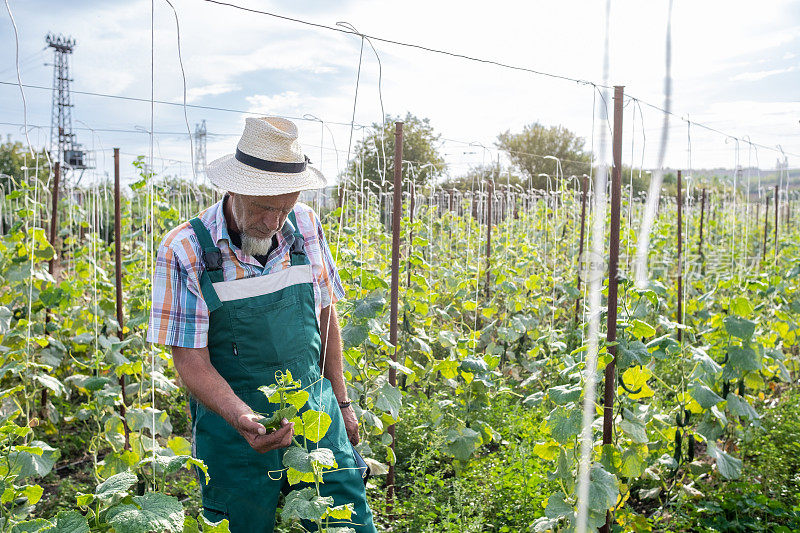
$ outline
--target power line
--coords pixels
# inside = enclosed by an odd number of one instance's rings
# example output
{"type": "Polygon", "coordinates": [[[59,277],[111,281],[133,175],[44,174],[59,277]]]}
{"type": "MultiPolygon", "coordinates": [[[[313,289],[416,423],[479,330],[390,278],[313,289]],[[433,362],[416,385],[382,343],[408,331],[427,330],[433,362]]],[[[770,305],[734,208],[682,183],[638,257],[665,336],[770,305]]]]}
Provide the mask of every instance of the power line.
{"type": "MultiPolygon", "coordinates": [[[[741,138],[721,131],[699,122],[690,121],[691,124],[723,136],[741,140],[757,147],[795,157],[800,157],[800,155],[786,151],[782,152],[775,148],[753,142],[745,141],[741,138]]],[[[116,95],[89,91],[71,90],[72,94],[77,94],[135,102],[150,103],[150,99],[121,95],[116,95]]],[[[196,109],[256,115],[260,115],[262,113],[232,108],[227,108],[194,104],[185,104],[188,107],[196,109]]],[[[661,112],[666,114],[666,111],[658,106],[647,102],[641,99],[626,95],[629,98],[661,112]]],[[[320,122],[319,119],[281,115],[282,118],[312,122],[320,122]]],[[[20,84],[25,88],[51,91],[53,88],[30,84],[20,84]]],[[[158,100],[152,102],[164,105],[183,107],[182,103],[158,100]]],[[[328,124],[350,126],[350,122],[322,121],[328,124]]],[[[19,87],[17,82],[0,81],[0,85],[19,87]]],[[[371,128],[372,126],[357,123],[353,125],[360,128],[371,128]]],[[[671,112],[669,114],[681,120],[688,121],[671,112]]],[[[470,141],[457,141],[468,145],[470,141]]],[[[174,135],[186,135],[185,131],[174,135]]],[[[208,135],[230,135],[228,134],[212,134],[208,135]]],[[[94,131],[103,131],[98,128],[94,131]]]]}
{"type": "MultiPolygon", "coordinates": [[[[132,101],[150,104],[152,99],[93,92],[89,91],[71,90],[71,93],[76,94],[114,99],[128,101],[132,101]]],[[[196,109],[256,115],[260,115],[263,113],[238,109],[192,104],[187,103],[186,107],[196,109]]],[[[183,103],[160,100],[152,100],[153,103],[172,106],[183,107],[183,103]]],[[[321,122],[317,119],[280,115],[282,118],[312,122],[321,122]]],[[[27,88],[51,91],[51,87],[29,84],[22,84],[22,87],[27,88]]],[[[324,121],[328,124],[332,124],[344,126],[350,126],[350,122],[324,121]]],[[[0,81],[0,85],[19,87],[17,82],[0,81]]],[[[353,125],[360,128],[370,128],[371,126],[360,124],[353,125]]],[[[186,135],[185,131],[182,135],[186,135]]]]}
{"type": "MultiPolygon", "coordinates": [[[[685,119],[670,111],[670,115],[717,134],[739,140],[757,147],[795,157],[800,157],[798,154],[786,151],[782,152],[776,148],[744,140],[740,137],[729,134],[701,123],[685,119]]],[[[150,103],[150,99],[121,95],[108,94],[89,91],[70,90],[74,94],[145,103],[150,103]]],[[[254,115],[259,115],[262,113],[232,108],[228,108],[187,103],[186,107],[195,109],[254,115]]],[[[664,109],[641,99],[627,95],[625,96],[663,113],[667,113],[664,109]]],[[[320,122],[320,120],[303,117],[297,117],[285,115],[279,115],[283,118],[294,120],[300,120],[308,122],[320,122]]],[[[51,87],[22,83],[22,87],[26,88],[51,91],[51,87]]],[[[161,100],[153,100],[157,104],[182,107],[183,103],[161,100]]],[[[350,127],[350,122],[322,121],[324,123],[350,127]]],[[[17,82],[0,81],[0,85],[19,87],[17,82]]],[[[372,126],[355,123],[355,127],[371,129],[372,126]]],[[[167,132],[153,132],[163,134],[186,135],[186,132],[175,133],[167,132]]],[[[119,132],[128,132],[149,133],[148,131],[119,130],[119,132]]],[[[103,130],[95,128],[95,131],[118,131],[111,129],[103,130]]],[[[208,135],[235,135],[229,134],[209,133],[208,135]]],[[[457,141],[451,140],[469,145],[470,141],[457,141]]],[[[526,154],[535,156],[539,154],[526,154]]]]}
{"type": "MultiPolygon", "coordinates": [[[[144,128],[140,129],[105,128],[73,127],[74,130],[101,132],[126,133],[148,134],[151,133],[144,128]]],[[[183,136],[187,135],[185,131],[181,132],[175,132],[157,131],[153,134],[164,135],[172,135],[183,136]]],[[[0,125],[24,127],[24,124],[11,122],[0,122],[0,125]]],[[[43,129],[49,127],[47,126],[27,123],[29,128],[39,128],[43,129]]],[[[233,134],[213,134],[216,135],[235,135],[233,134]]]]}
{"type": "MultiPolygon", "coordinates": [[[[255,9],[217,0],[204,0],[208,2],[245,11],[264,15],[305,25],[358,36],[383,42],[486,64],[490,64],[503,68],[527,72],[537,75],[598,87],[611,88],[594,82],[546,72],[493,60],[485,59],[410,43],[359,33],[351,29],[326,25],[255,9]]],[[[730,138],[742,141],[754,146],[784,155],[790,155],[794,157],[800,157],[800,155],[750,141],[722,131],[702,123],[688,120],[647,101],[626,94],[627,98],[711,132],[730,138]]],[[[161,100],[152,100],[152,103],[206,110],[257,115],[261,113],[251,111],[195,104],[186,104],[161,100]]],[[[151,99],[86,91],[71,90],[75,94],[147,103],[151,103],[151,99]]],[[[15,86],[49,91],[53,88],[36,85],[13,82],[0,81],[0,85],[15,86]]],[[[353,126],[361,128],[372,128],[366,125],[345,122],[327,121],[327,123],[344,126],[353,126]]],[[[321,120],[303,117],[281,116],[288,119],[317,122],[321,120]]]]}
{"type": "MultiPolygon", "coordinates": [[[[150,135],[149,131],[144,126],[137,129],[76,127],[75,130],[108,133],[130,133],[142,135],[150,135]]],[[[543,159],[550,159],[554,156],[504,149],[495,147],[491,148],[485,148],[494,153],[503,152],[512,155],[525,156],[543,159]]],[[[175,136],[179,137],[186,136],[186,131],[154,131],[153,135],[175,136]]],[[[242,134],[236,132],[227,133],[217,132],[206,132],[206,136],[221,137],[237,137],[242,134]]],[[[340,150],[330,147],[323,147],[309,143],[302,143],[305,147],[314,148],[321,148],[327,151],[334,151],[340,154],[345,154],[346,150],[340,150]]],[[[442,141],[476,147],[475,142],[446,138],[442,138],[442,141]]],[[[563,163],[572,163],[589,166],[590,162],[577,160],[559,159],[563,163]]],[[[25,127],[22,123],[0,121],[0,126],[25,127]]],[[[725,151],[725,149],[702,149],[694,148],[693,151],[704,152],[718,152],[725,151]]],[[[46,129],[47,126],[29,123],[28,128],[46,129]]],[[[448,165],[461,164],[467,163],[451,163],[448,165]]],[[[753,143],[754,146],[761,146],[753,143]]],[[[89,150],[96,152],[97,150],[89,150]]],[[[767,171],[771,169],[763,169],[767,171]]]]}
{"type": "Polygon", "coordinates": [[[429,47],[422,45],[394,40],[360,33],[351,29],[347,29],[343,26],[331,26],[299,19],[261,10],[245,7],[230,3],[217,0],[206,0],[207,2],[240,10],[270,16],[276,18],[310,26],[371,39],[385,43],[417,49],[428,52],[435,53],[472,61],[530,73],[543,76],[583,84],[610,88],[587,80],[583,80],[562,75],[539,71],[531,68],[513,65],[496,60],[475,57],[464,54],[429,47]]]}
{"type": "MultiPolygon", "coordinates": [[[[210,3],[232,8],[247,12],[254,13],[309,26],[362,37],[382,42],[448,56],[475,62],[494,65],[503,68],[531,73],[533,74],[595,87],[611,89],[612,87],[600,83],[537,70],[496,60],[481,58],[464,54],[381,37],[367,34],[363,34],[343,26],[331,26],[257,9],[250,8],[218,0],[204,0],[210,3]]],[[[655,105],[638,98],[629,97],[635,100],[657,110],[718,134],[735,139],[742,140],[741,138],[721,131],[701,123],[686,120],[672,112],[667,111],[655,105]]],[[[744,141],[754,146],[796,157],[800,157],[800,155],[788,152],[782,152],[774,147],[744,141]]]]}
{"type": "Polygon", "coordinates": [[[705,124],[689,120],[682,117],[673,112],[664,109],[648,102],[632,96],[626,96],[633,100],[641,103],[662,113],[672,116],[690,124],[726,137],[749,144],[749,145],[773,151],[780,154],[791,155],[795,157],[800,157],[800,155],[795,154],[790,152],[782,151],[776,148],[745,140],[743,137],[750,137],[746,135],[739,137],[711,127],[705,124]]]}

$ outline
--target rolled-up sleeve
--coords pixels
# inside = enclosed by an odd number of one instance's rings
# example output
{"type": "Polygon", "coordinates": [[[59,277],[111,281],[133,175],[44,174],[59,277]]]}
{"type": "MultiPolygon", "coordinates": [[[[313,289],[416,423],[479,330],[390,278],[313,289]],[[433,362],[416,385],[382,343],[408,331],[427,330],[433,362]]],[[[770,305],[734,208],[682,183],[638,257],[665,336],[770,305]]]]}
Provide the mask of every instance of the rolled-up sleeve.
{"type": "Polygon", "coordinates": [[[187,268],[187,262],[172,246],[188,246],[186,241],[175,243],[171,246],[160,245],[157,255],[152,285],[152,303],[147,337],[147,341],[167,346],[176,346],[188,348],[199,348],[207,346],[209,322],[209,313],[200,290],[196,272],[187,268]]]}

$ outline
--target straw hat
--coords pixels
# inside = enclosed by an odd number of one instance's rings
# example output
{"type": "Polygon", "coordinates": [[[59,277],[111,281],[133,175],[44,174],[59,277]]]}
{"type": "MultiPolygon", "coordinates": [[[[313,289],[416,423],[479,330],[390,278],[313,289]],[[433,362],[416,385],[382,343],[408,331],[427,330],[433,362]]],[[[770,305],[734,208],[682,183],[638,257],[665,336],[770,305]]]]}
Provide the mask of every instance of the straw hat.
{"type": "Polygon", "coordinates": [[[326,186],[327,182],[322,173],[311,166],[308,157],[303,155],[298,140],[298,128],[292,121],[277,117],[246,118],[245,127],[235,154],[227,155],[211,162],[207,168],[207,176],[213,185],[223,190],[250,196],[271,196],[306,190],[318,189],[326,186]]]}

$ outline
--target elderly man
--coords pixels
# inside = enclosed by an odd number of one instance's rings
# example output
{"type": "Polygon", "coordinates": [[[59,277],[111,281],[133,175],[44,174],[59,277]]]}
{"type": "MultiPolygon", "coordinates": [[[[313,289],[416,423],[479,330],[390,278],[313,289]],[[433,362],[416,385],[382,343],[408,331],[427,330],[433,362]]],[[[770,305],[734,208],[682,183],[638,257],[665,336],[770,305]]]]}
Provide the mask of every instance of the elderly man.
{"type": "Polygon", "coordinates": [[[350,503],[355,507],[351,522],[343,523],[359,532],[375,532],[363,482],[351,446],[359,441],[359,427],[348,397],[343,375],[340,332],[334,305],[344,292],[318,217],[308,206],[296,202],[301,191],[323,187],[327,181],[300,151],[296,124],[277,117],[248,118],[235,154],[213,161],[206,170],[212,184],[227,192],[222,200],[167,234],[159,248],[153,284],[153,301],[147,341],[170,346],[176,370],[191,393],[193,454],[207,464],[210,482],[202,488],[204,515],[213,522],[228,518],[233,533],[273,532],[278,496],[289,489],[281,459],[294,434],[293,424],[284,418],[279,429],[269,433],[259,421],[260,415],[276,409],[257,388],[275,383],[277,371],[288,371],[308,389],[310,408],[327,411],[333,422],[319,445],[333,450],[339,468],[323,475],[322,496],[333,496],[334,506],[350,503]]]}

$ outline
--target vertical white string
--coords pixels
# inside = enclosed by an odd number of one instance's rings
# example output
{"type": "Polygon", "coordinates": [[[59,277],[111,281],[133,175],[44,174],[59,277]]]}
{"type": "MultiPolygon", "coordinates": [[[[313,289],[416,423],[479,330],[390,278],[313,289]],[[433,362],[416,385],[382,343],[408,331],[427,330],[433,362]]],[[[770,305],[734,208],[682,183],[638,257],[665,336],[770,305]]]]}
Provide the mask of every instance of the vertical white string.
{"type": "MultiPolygon", "coordinates": [[[[150,28],[151,32],[150,77],[150,97],[149,168],[146,174],[148,178],[148,204],[147,209],[148,227],[146,233],[146,255],[147,275],[151,280],[154,269],[153,253],[154,211],[154,175],[153,156],[154,134],[154,8],[155,0],[151,0],[151,13],[150,28]]],[[[155,426],[155,410],[156,406],[154,377],[155,367],[155,353],[151,347],[150,351],[151,397],[151,411],[152,415],[151,438],[153,469],[153,488],[156,489],[156,449],[155,426]]]]}
{"type": "MultiPolygon", "coordinates": [[[[587,264],[587,282],[589,294],[589,310],[588,345],[584,367],[584,400],[582,416],[582,428],[580,436],[580,455],[578,468],[576,532],[583,533],[587,530],[588,513],[589,484],[592,467],[593,435],[593,424],[595,413],[596,379],[599,326],[600,316],[601,283],[603,268],[595,258],[603,257],[604,234],[607,168],[606,169],[607,133],[605,127],[600,127],[600,133],[597,181],[592,223],[591,252],[586,256],[590,258],[587,264]]],[[[605,14],[605,30],[603,80],[606,87],[609,73],[609,48],[611,0],[607,0],[605,14]]],[[[594,139],[594,118],[595,107],[593,104],[593,125],[592,134],[594,139]]],[[[595,87],[591,86],[594,98],[595,87]]]]}
{"type": "Polygon", "coordinates": [[[648,260],[650,235],[658,207],[660,196],[660,191],[663,175],[663,167],[669,134],[669,122],[671,110],[672,83],[671,74],[671,32],[672,0],[669,1],[666,38],[666,51],[664,89],[664,105],[663,120],[661,132],[661,138],[656,168],[651,176],[650,185],[640,227],[639,237],[636,253],[635,280],[638,288],[646,288],[649,276],[647,264],[648,260]]]}

